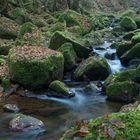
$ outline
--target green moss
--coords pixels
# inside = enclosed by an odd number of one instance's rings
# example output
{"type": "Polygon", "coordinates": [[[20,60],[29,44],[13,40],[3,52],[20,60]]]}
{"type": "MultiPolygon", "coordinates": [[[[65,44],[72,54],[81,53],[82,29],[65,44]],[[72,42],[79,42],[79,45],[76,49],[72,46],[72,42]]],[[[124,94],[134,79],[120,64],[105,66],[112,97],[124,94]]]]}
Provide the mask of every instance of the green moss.
{"type": "Polygon", "coordinates": [[[19,46],[14,48],[10,50],[8,57],[8,61],[9,69],[12,80],[28,88],[37,89],[39,89],[49,85],[53,80],[61,80],[63,76],[64,63],[64,59],[62,54],[48,49],[47,48],[43,48],[39,46],[30,46],[24,45],[26,46],[19,46]]]}
{"type": "Polygon", "coordinates": [[[85,60],[85,61],[81,63],[79,67],[75,70],[74,77],[76,80],[80,80],[81,81],[85,80],[86,77],[86,79],[95,80],[104,80],[109,75],[110,71],[110,69],[105,59],[96,57],[89,57],[89,58],[85,60]]]}
{"type": "Polygon", "coordinates": [[[69,94],[69,90],[64,83],[58,80],[54,81],[49,85],[49,90],[50,90],[60,93],[65,94],[69,94]]]}
{"type": "MultiPolygon", "coordinates": [[[[132,111],[124,113],[118,112],[119,113],[114,113],[93,119],[90,120],[88,125],[89,131],[88,135],[85,136],[80,139],[89,140],[114,140],[120,140],[124,139],[131,140],[137,139],[139,137],[140,125],[140,113],[139,106],[132,111]]],[[[76,126],[73,128],[72,128],[67,131],[66,132],[60,140],[75,140],[74,135],[70,135],[72,136],[70,137],[68,132],[70,132],[70,134],[75,134],[79,130],[76,130],[76,126]]]]}
{"type": "Polygon", "coordinates": [[[62,23],[58,22],[56,23],[52,25],[51,24],[51,28],[49,28],[49,30],[51,33],[55,33],[57,31],[65,31],[66,25],[65,27],[65,23],[62,23]]]}
{"type": "Polygon", "coordinates": [[[9,89],[11,85],[10,80],[7,76],[4,76],[1,81],[2,84],[1,85],[3,88],[5,93],[8,89],[9,89]]]}
{"type": "Polygon", "coordinates": [[[67,32],[62,32],[56,31],[58,32],[55,32],[51,38],[49,45],[49,48],[56,50],[57,49],[62,45],[67,42],[71,43],[73,46],[76,53],[78,57],[85,58],[87,58],[92,50],[91,49],[91,48],[85,46],[83,42],[84,41],[80,39],[76,36],[74,35],[76,34],[72,34],[67,32]]]}
{"type": "Polygon", "coordinates": [[[16,41],[16,44],[21,45],[27,44],[30,45],[38,45],[45,46],[44,41],[45,40],[43,36],[41,31],[33,24],[30,22],[26,22],[28,23],[25,23],[21,26],[20,31],[18,35],[18,37],[16,41]]]}
{"type": "Polygon", "coordinates": [[[82,34],[85,34],[91,31],[92,27],[92,24],[91,19],[86,16],[80,14],[72,10],[68,10],[62,14],[59,18],[59,21],[64,22],[65,20],[67,27],[78,25],[81,29],[82,31],[82,34]]]}
{"type": "Polygon", "coordinates": [[[130,9],[131,10],[127,10],[125,11],[121,14],[121,18],[123,18],[127,16],[132,18],[133,20],[135,18],[136,14],[136,12],[135,11],[130,9]]]}
{"type": "MultiPolygon", "coordinates": [[[[118,98],[129,97],[127,98],[139,96],[139,92],[138,88],[134,82],[129,81],[125,81],[123,82],[118,82],[111,84],[107,87],[106,92],[107,96],[114,96],[114,98],[118,96],[120,97],[118,98]]],[[[125,101],[125,98],[124,99],[125,101]]]]}
{"type": "Polygon", "coordinates": [[[9,14],[10,18],[14,19],[17,23],[22,24],[28,19],[25,18],[27,18],[26,14],[27,14],[25,10],[25,9],[17,7],[18,8],[13,9],[10,11],[8,11],[8,16],[9,14]]]}
{"type": "Polygon", "coordinates": [[[114,74],[111,75],[105,80],[104,85],[106,87],[111,84],[118,83],[116,82],[130,81],[136,76],[136,69],[131,69],[129,70],[128,70],[114,74]]]}
{"type": "Polygon", "coordinates": [[[138,27],[137,26],[134,20],[131,18],[127,16],[125,17],[121,20],[120,24],[124,29],[129,30],[134,30],[138,27]]]}
{"type": "Polygon", "coordinates": [[[104,41],[103,36],[102,38],[102,33],[93,31],[91,32],[90,33],[85,35],[83,39],[85,39],[89,44],[89,46],[98,45],[102,44],[104,41]]]}
{"type": "Polygon", "coordinates": [[[137,139],[139,137],[140,125],[139,126],[140,121],[139,116],[140,118],[140,111],[131,111],[133,112],[123,113],[115,113],[111,114],[107,117],[100,117],[94,120],[91,120],[89,124],[90,130],[90,132],[88,136],[83,139],[88,140],[98,140],[96,139],[110,140],[112,139],[105,131],[101,126],[106,124],[106,128],[108,128],[110,127],[115,133],[116,134],[114,139],[118,140],[121,139],[129,139],[127,140],[137,139]],[[110,123],[113,121],[111,120],[116,120],[120,121],[121,124],[124,125],[124,129],[122,129],[118,127],[114,124],[110,123]],[[100,131],[100,133],[97,132],[100,131]]]}
{"type": "Polygon", "coordinates": [[[140,43],[140,32],[136,33],[132,38],[132,42],[133,44],[140,43]]]}
{"type": "Polygon", "coordinates": [[[18,35],[18,38],[21,39],[22,39],[25,33],[31,33],[32,31],[37,29],[37,27],[30,22],[26,22],[28,23],[25,23],[21,26],[20,31],[18,35]]]}
{"type": "Polygon", "coordinates": [[[120,57],[126,52],[132,48],[133,46],[134,45],[130,42],[120,42],[116,43],[116,48],[117,56],[120,57]]]}
{"type": "Polygon", "coordinates": [[[76,64],[76,61],[77,57],[73,47],[71,43],[66,43],[64,44],[57,50],[63,53],[64,59],[65,61],[64,62],[65,70],[68,71],[72,69],[76,64]]]}
{"type": "Polygon", "coordinates": [[[137,44],[129,50],[123,55],[122,55],[121,59],[122,63],[128,63],[130,60],[135,59],[139,59],[140,57],[140,52],[139,54],[140,48],[140,43],[137,44]]]}
{"type": "Polygon", "coordinates": [[[138,28],[140,28],[140,16],[137,16],[135,19],[135,21],[137,25],[138,28]]]}

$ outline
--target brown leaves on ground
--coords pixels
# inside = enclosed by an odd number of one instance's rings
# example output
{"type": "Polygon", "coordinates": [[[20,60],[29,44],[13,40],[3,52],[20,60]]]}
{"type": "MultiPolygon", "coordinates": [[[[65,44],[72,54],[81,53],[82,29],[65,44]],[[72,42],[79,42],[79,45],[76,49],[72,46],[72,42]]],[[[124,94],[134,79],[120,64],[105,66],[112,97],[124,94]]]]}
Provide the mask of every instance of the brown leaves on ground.
{"type": "Polygon", "coordinates": [[[58,53],[59,52],[46,48],[44,48],[40,46],[34,46],[25,45],[21,46],[18,46],[13,48],[12,51],[11,59],[15,61],[18,59],[25,60],[40,60],[45,58],[51,55],[54,55],[58,53]]]}
{"type": "Polygon", "coordinates": [[[89,132],[88,123],[88,121],[84,120],[82,121],[76,121],[75,123],[78,135],[81,137],[85,137],[89,132]]]}
{"type": "Polygon", "coordinates": [[[75,137],[85,137],[88,133],[89,135],[88,121],[84,120],[82,121],[76,121],[75,124],[75,129],[74,130],[70,130],[66,131],[65,135],[66,135],[67,138],[71,139],[75,137]]]}

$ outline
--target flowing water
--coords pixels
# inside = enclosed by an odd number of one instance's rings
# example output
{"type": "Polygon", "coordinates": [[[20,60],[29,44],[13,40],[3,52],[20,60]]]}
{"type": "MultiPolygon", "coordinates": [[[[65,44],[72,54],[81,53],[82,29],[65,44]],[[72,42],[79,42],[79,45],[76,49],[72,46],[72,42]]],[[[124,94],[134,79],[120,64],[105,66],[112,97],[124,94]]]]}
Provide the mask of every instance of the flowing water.
{"type": "MultiPolygon", "coordinates": [[[[0,140],[37,140],[58,140],[59,138],[66,129],[67,128],[73,125],[76,120],[85,120],[98,117],[99,116],[109,113],[113,112],[117,112],[120,108],[122,104],[114,103],[106,101],[106,96],[102,95],[101,93],[101,89],[100,89],[96,86],[96,82],[84,83],[78,83],[73,82],[66,78],[64,81],[65,82],[69,85],[71,91],[72,91],[77,94],[74,97],[70,99],[64,99],[48,97],[45,94],[45,93],[37,95],[31,92],[26,95],[30,98],[25,97],[13,96],[12,96],[8,99],[5,101],[0,101],[1,108],[0,111],[0,140]],[[37,118],[41,120],[45,123],[46,127],[46,132],[38,136],[37,133],[38,132],[30,134],[26,133],[26,134],[18,132],[17,133],[13,132],[11,132],[8,128],[8,123],[10,119],[15,115],[13,114],[4,113],[2,109],[2,105],[6,103],[15,103],[21,108],[21,112],[25,114],[28,114],[37,118]]],[[[107,42],[106,42],[102,45],[96,47],[100,47],[104,49],[99,50],[95,48],[93,50],[95,53],[101,57],[104,57],[106,52],[115,52],[116,50],[109,47],[111,43],[107,42]]],[[[107,59],[107,61],[111,68],[111,72],[114,73],[118,72],[125,69],[121,64],[117,57],[115,57],[115,60],[111,60],[107,59]]]]}

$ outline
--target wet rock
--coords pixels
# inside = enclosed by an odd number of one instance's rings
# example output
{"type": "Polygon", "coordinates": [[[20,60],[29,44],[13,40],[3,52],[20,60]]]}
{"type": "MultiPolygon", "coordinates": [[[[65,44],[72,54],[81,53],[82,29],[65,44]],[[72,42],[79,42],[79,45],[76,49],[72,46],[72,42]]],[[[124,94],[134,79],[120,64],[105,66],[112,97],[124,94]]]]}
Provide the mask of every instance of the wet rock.
{"type": "Polygon", "coordinates": [[[87,47],[82,43],[83,41],[78,39],[78,37],[74,37],[76,36],[67,32],[59,32],[57,31],[52,37],[50,41],[49,49],[50,48],[55,50],[57,49],[63,45],[63,44],[68,42],[72,44],[76,53],[78,57],[85,58],[87,58],[91,52],[92,50],[91,48],[87,46],[87,47]]]}
{"type": "Polygon", "coordinates": [[[115,58],[115,56],[116,54],[111,52],[107,52],[105,55],[106,58],[112,60],[116,59],[115,58]]]}
{"type": "Polygon", "coordinates": [[[12,80],[28,88],[37,89],[39,89],[47,86],[53,81],[59,79],[57,80],[61,80],[63,76],[64,63],[64,59],[62,54],[59,52],[38,46],[33,46],[26,45],[22,46],[17,46],[10,50],[8,62],[9,68],[10,73],[12,80]]]}
{"type": "Polygon", "coordinates": [[[136,80],[139,76],[140,70],[139,72],[139,67],[136,69],[127,70],[119,73],[118,73],[111,75],[105,80],[104,85],[105,88],[104,88],[107,95],[108,95],[108,99],[110,100],[122,102],[122,101],[125,102],[130,102],[135,101],[138,97],[139,99],[139,88],[140,90],[139,84],[137,84],[136,80]]]}
{"type": "Polygon", "coordinates": [[[16,113],[20,111],[18,110],[20,110],[16,104],[7,104],[3,106],[3,110],[7,112],[16,113]]]}
{"type": "Polygon", "coordinates": [[[130,17],[127,16],[123,17],[120,23],[121,27],[122,27],[127,30],[129,31],[130,30],[135,30],[137,27],[136,22],[130,17]]]}
{"type": "Polygon", "coordinates": [[[117,44],[116,51],[117,55],[119,58],[125,53],[133,47],[133,44],[130,42],[118,42],[117,44]]]}
{"type": "Polygon", "coordinates": [[[127,65],[128,65],[129,62],[134,59],[140,59],[140,52],[139,54],[140,50],[140,43],[139,43],[134,46],[132,48],[122,55],[120,59],[121,59],[122,64],[127,65]]]}
{"type": "Polygon", "coordinates": [[[72,67],[73,69],[76,64],[76,62],[77,56],[75,52],[72,44],[70,43],[66,43],[64,44],[57,50],[63,53],[64,59],[64,67],[65,71],[68,71],[72,69],[72,67]]]}
{"type": "Polygon", "coordinates": [[[94,49],[99,50],[106,50],[106,48],[101,47],[97,47],[94,49]]]}
{"type": "Polygon", "coordinates": [[[60,81],[56,80],[57,81],[53,81],[49,86],[49,92],[46,94],[49,96],[57,97],[66,98],[73,97],[75,94],[71,92],[70,91],[66,85],[60,81]]]}
{"type": "Polygon", "coordinates": [[[106,93],[108,97],[108,100],[114,101],[125,102],[131,102],[135,101],[138,96],[139,98],[139,89],[135,83],[133,82],[126,81],[122,82],[118,82],[110,85],[106,88],[106,93]]]}
{"type": "Polygon", "coordinates": [[[9,126],[12,131],[19,132],[19,131],[22,132],[28,132],[32,131],[30,132],[35,131],[44,132],[45,130],[45,126],[43,122],[42,121],[30,116],[25,115],[21,114],[16,115],[11,121],[10,120],[9,126]]]}
{"type": "Polygon", "coordinates": [[[92,80],[103,80],[108,77],[108,76],[110,72],[110,68],[108,64],[105,59],[97,57],[92,56],[94,57],[89,57],[89,58],[82,62],[81,63],[79,67],[75,70],[74,75],[74,79],[79,80],[77,81],[92,80]]]}

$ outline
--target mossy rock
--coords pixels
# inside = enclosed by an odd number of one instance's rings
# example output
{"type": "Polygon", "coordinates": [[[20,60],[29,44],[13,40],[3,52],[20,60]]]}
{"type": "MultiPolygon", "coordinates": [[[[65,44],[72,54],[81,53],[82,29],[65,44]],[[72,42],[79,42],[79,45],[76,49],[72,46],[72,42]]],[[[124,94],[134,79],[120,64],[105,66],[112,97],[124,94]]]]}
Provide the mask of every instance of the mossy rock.
{"type": "Polygon", "coordinates": [[[67,31],[73,33],[75,33],[79,35],[82,35],[82,31],[80,27],[77,25],[75,26],[67,27],[67,31]]]}
{"type": "Polygon", "coordinates": [[[65,11],[59,18],[59,21],[64,22],[65,20],[67,27],[69,27],[77,25],[81,28],[82,32],[82,34],[85,34],[91,31],[92,27],[92,20],[86,16],[80,14],[75,11],[71,10],[69,10],[65,11]]]}
{"type": "Polygon", "coordinates": [[[136,59],[140,59],[140,52],[139,54],[140,50],[140,43],[137,44],[125,53],[122,55],[120,59],[121,59],[122,64],[127,65],[128,65],[130,61],[136,59]]]}
{"type": "Polygon", "coordinates": [[[43,16],[44,15],[40,15],[34,14],[35,15],[28,14],[29,18],[28,16],[30,22],[31,22],[35,25],[40,28],[42,27],[46,27],[47,25],[46,21],[43,16]],[[37,17],[37,18],[36,19],[36,17],[37,17]]]}
{"type": "Polygon", "coordinates": [[[58,50],[58,51],[62,52],[62,53],[64,57],[64,61],[65,59],[64,63],[64,67],[65,71],[68,71],[72,69],[72,67],[73,69],[76,64],[76,62],[77,56],[75,52],[72,44],[70,43],[66,43],[62,45],[58,50]]]}
{"type": "Polygon", "coordinates": [[[4,39],[0,39],[0,55],[8,55],[9,51],[13,46],[14,48],[14,41],[12,40],[4,39]]]}
{"type": "Polygon", "coordinates": [[[125,53],[133,47],[133,44],[132,43],[128,41],[129,42],[117,42],[116,45],[116,51],[117,55],[119,58],[125,53]]]}
{"type": "Polygon", "coordinates": [[[66,98],[73,97],[74,95],[74,94],[70,92],[69,88],[62,82],[58,80],[56,80],[52,82],[49,86],[49,92],[50,92],[49,96],[52,96],[66,98]]]}
{"type": "Polygon", "coordinates": [[[102,58],[96,57],[92,56],[94,57],[90,57],[81,63],[79,67],[75,70],[74,75],[74,79],[79,80],[77,81],[92,80],[103,80],[108,77],[108,76],[110,72],[110,68],[106,60],[102,58]]]}
{"type": "Polygon", "coordinates": [[[136,22],[130,17],[127,16],[123,18],[120,22],[121,27],[122,27],[127,30],[130,31],[131,30],[135,30],[137,27],[136,22]]]}
{"type": "Polygon", "coordinates": [[[104,38],[102,37],[102,33],[98,32],[93,31],[95,32],[91,31],[90,33],[85,35],[83,39],[85,39],[87,42],[88,44],[89,42],[90,46],[103,44],[104,42],[104,38]]]}
{"type": "Polygon", "coordinates": [[[88,131],[87,135],[86,135],[82,137],[81,136],[78,129],[77,130],[77,126],[75,126],[72,128],[66,131],[62,137],[61,136],[60,140],[73,140],[76,138],[74,137],[79,137],[80,139],[89,140],[98,140],[96,139],[105,140],[120,140],[124,139],[131,140],[138,139],[139,137],[140,125],[140,111],[139,106],[137,107],[131,111],[130,111],[123,113],[122,112],[114,113],[102,116],[95,119],[91,119],[87,125],[86,124],[88,131]]]}
{"type": "Polygon", "coordinates": [[[133,45],[134,44],[140,43],[140,32],[137,33],[133,36],[131,42],[132,40],[133,45]]]}
{"type": "Polygon", "coordinates": [[[13,9],[9,11],[8,12],[9,17],[17,22],[17,23],[22,24],[27,21],[29,20],[26,10],[22,8],[16,7],[18,8],[13,9]]]}
{"type": "Polygon", "coordinates": [[[48,29],[51,33],[55,33],[57,31],[65,31],[66,27],[65,23],[63,23],[57,22],[57,23],[50,25],[52,26],[48,29]]]}
{"type": "Polygon", "coordinates": [[[124,11],[121,15],[121,19],[127,16],[132,18],[133,20],[135,18],[136,14],[137,13],[133,10],[132,9],[124,11]]]}
{"type": "Polygon", "coordinates": [[[139,89],[137,85],[135,85],[137,84],[131,81],[125,81],[123,82],[117,82],[109,85],[106,89],[106,95],[107,95],[109,100],[123,102],[132,102],[136,100],[136,97],[140,96],[139,95],[139,89]]]}
{"type": "Polygon", "coordinates": [[[67,32],[62,32],[56,31],[58,32],[55,32],[51,38],[50,42],[49,47],[50,48],[55,50],[62,46],[64,43],[68,42],[72,44],[76,53],[78,57],[85,58],[87,58],[88,57],[92,50],[91,48],[87,46],[87,47],[83,45],[82,41],[77,38],[76,38],[74,34],[71,34],[67,32]]]}
{"type": "Polygon", "coordinates": [[[104,85],[106,87],[111,84],[117,83],[117,82],[132,81],[136,75],[136,69],[131,69],[129,70],[128,70],[114,74],[111,75],[105,80],[104,85]]]}
{"type": "Polygon", "coordinates": [[[135,22],[136,22],[138,28],[140,28],[140,16],[139,16],[135,18],[135,22]]]}
{"type": "Polygon", "coordinates": [[[39,28],[30,22],[27,22],[25,23],[21,26],[19,33],[18,32],[18,36],[16,42],[18,45],[28,44],[31,45],[42,45],[42,47],[45,43],[44,44],[45,40],[42,34],[42,32],[38,29],[39,28]]]}
{"type": "Polygon", "coordinates": [[[8,56],[8,63],[11,79],[16,82],[28,88],[35,89],[40,89],[45,87],[49,85],[52,81],[57,80],[62,80],[63,76],[64,64],[64,60],[63,55],[59,52],[38,46],[33,46],[26,45],[22,46],[18,46],[11,49],[8,56]]]}
{"type": "Polygon", "coordinates": [[[14,21],[5,17],[0,17],[0,37],[2,38],[15,39],[17,37],[19,30],[20,26],[14,21]]]}

